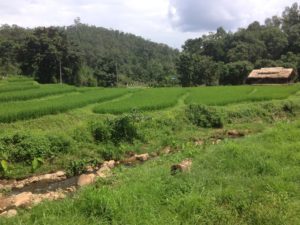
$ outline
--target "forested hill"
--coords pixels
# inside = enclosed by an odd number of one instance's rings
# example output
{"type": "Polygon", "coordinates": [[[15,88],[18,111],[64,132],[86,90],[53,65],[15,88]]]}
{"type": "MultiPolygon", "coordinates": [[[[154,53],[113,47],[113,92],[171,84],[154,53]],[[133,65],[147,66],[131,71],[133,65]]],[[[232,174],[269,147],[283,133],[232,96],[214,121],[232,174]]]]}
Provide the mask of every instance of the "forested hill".
{"type": "Polygon", "coordinates": [[[67,27],[66,31],[69,38],[79,46],[83,53],[86,64],[92,68],[96,68],[100,66],[99,63],[99,59],[109,60],[116,64],[118,76],[119,79],[124,82],[131,80],[149,84],[162,83],[166,83],[174,77],[176,73],[175,68],[175,60],[179,53],[179,51],[173,49],[164,44],[160,44],[149,41],[135,35],[118,31],[119,30],[109,30],[101,27],[91,26],[79,23],[75,23],[75,25],[67,27]]]}
{"type": "Polygon", "coordinates": [[[254,68],[281,66],[294,68],[300,75],[300,6],[296,2],[290,7],[286,7],[280,16],[275,16],[266,19],[264,25],[256,21],[248,25],[248,27],[239,29],[235,32],[227,32],[221,27],[215,32],[194,39],[190,39],[185,42],[178,65],[179,78],[183,86],[212,85],[243,84],[250,71],[254,68]]]}
{"type": "Polygon", "coordinates": [[[175,62],[180,52],[165,45],[153,42],[134,35],[115,30],[111,30],[100,27],[92,26],[80,23],[80,19],[76,19],[73,25],[66,27],[55,27],[28,29],[22,28],[15,25],[11,26],[3,25],[0,28],[0,72],[2,75],[11,74],[21,74],[35,77],[39,81],[43,83],[56,82],[60,82],[60,65],[61,67],[62,81],[67,83],[92,86],[96,85],[103,86],[110,86],[130,84],[159,85],[172,85],[176,80],[176,75],[175,62]]]}

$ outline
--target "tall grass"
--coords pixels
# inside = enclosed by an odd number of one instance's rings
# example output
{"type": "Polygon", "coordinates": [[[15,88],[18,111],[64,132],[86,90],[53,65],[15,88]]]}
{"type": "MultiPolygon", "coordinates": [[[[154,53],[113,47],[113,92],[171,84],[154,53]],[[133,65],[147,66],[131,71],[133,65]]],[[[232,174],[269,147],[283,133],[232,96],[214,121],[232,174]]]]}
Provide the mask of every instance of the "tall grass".
{"type": "Polygon", "coordinates": [[[1,93],[0,94],[0,102],[4,102],[22,100],[26,100],[36,98],[44,97],[46,96],[59,94],[71,92],[76,90],[77,89],[73,86],[63,85],[54,84],[51,84],[47,85],[41,85],[40,88],[36,89],[31,89],[20,91],[19,90],[1,93]]]}
{"type": "Polygon", "coordinates": [[[247,224],[256,225],[289,225],[300,224],[299,209],[300,195],[299,176],[300,172],[299,155],[299,123],[295,124],[280,124],[262,134],[235,141],[226,141],[222,144],[215,146],[197,147],[189,146],[183,152],[163,157],[132,168],[122,167],[116,170],[113,177],[98,181],[96,185],[83,189],[72,198],[61,201],[44,203],[11,219],[3,219],[2,224],[6,225],[19,224],[58,224],[62,225],[73,224],[89,225],[104,224],[154,224],[158,225],[201,224],[211,225],[215,224],[230,225],[234,224],[243,225],[247,224]],[[190,172],[170,175],[170,166],[188,157],[192,159],[192,167],[190,172]]]}
{"type": "Polygon", "coordinates": [[[191,88],[190,94],[187,98],[185,102],[189,104],[192,103],[198,104],[217,105],[224,105],[232,103],[244,102],[251,101],[260,101],[276,99],[282,99],[286,98],[290,95],[300,90],[300,85],[280,86],[275,86],[227,86],[209,87],[205,87],[191,88]]]}
{"type": "Polygon", "coordinates": [[[0,111],[0,122],[5,122],[5,123],[32,118],[36,118],[45,115],[61,113],[72,109],[82,107],[92,103],[102,102],[108,100],[118,97],[126,93],[128,91],[125,89],[102,89],[98,90],[94,90],[88,91],[82,93],[78,92],[79,93],[68,94],[54,98],[50,99],[33,100],[25,101],[12,102],[1,104],[0,111]]]}
{"type": "Polygon", "coordinates": [[[100,104],[93,109],[94,112],[99,113],[105,113],[118,114],[131,111],[136,110],[142,111],[157,110],[173,106],[178,102],[178,98],[185,93],[185,90],[181,88],[155,88],[153,89],[144,89],[136,92],[128,98],[117,101],[100,104]]]}

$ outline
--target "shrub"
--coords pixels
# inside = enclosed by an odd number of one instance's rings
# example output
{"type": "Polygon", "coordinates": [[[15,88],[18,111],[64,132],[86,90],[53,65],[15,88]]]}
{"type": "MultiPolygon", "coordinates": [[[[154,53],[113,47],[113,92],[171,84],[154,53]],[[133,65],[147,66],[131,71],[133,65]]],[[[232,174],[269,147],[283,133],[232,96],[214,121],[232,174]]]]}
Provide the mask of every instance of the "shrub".
{"type": "Polygon", "coordinates": [[[219,128],[223,127],[223,117],[221,113],[216,108],[203,105],[189,105],[186,111],[186,114],[189,120],[194,124],[200,127],[209,128],[219,128]]]}
{"type": "Polygon", "coordinates": [[[112,131],[111,136],[112,140],[114,143],[118,143],[122,141],[127,141],[125,142],[133,143],[134,139],[138,138],[137,128],[136,127],[133,120],[128,116],[124,116],[115,120],[113,123],[112,131]]]}
{"type": "Polygon", "coordinates": [[[135,120],[133,116],[127,115],[126,115],[113,120],[108,120],[104,122],[102,121],[96,122],[91,124],[91,131],[95,141],[99,143],[102,142],[113,142],[114,144],[118,144],[123,141],[126,142],[133,143],[134,139],[141,138],[139,134],[138,136],[137,128],[135,124],[135,120]]]}
{"type": "Polygon", "coordinates": [[[69,164],[67,166],[66,171],[68,176],[72,176],[79,175],[85,172],[86,172],[86,167],[88,163],[86,160],[76,160],[69,162],[69,164]]]}
{"type": "Polygon", "coordinates": [[[31,163],[32,160],[36,157],[42,157],[49,156],[50,150],[50,144],[47,138],[40,136],[30,135],[18,133],[17,133],[12,136],[8,136],[1,139],[1,142],[5,144],[6,147],[4,151],[5,151],[8,156],[9,161],[16,162],[22,162],[31,163]]]}
{"type": "Polygon", "coordinates": [[[35,158],[41,158],[46,159],[56,155],[60,153],[65,153],[71,150],[71,140],[63,136],[55,135],[41,136],[43,135],[29,134],[17,133],[11,136],[6,136],[0,139],[0,146],[1,155],[5,155],[9,161],[14,162],[24,162],[30,165],[35,158]]]}
{"type": "Polygon", "coordinates": [[[106,142],[110,140],[111,138],[111,127],[109,123],[110,122],[104,122],[100,121],[91,125],[92,133],[93,137],[96,142],[106,142]]]}
{"type": "Polygon", "coordinates": [[[72,142],[70,138],[66,136],[58,135],[48,135],[47,137],[50,142],[50,150],[52,154],[65,153],[69,152],[70,151],[72,146],[72,142]]]}

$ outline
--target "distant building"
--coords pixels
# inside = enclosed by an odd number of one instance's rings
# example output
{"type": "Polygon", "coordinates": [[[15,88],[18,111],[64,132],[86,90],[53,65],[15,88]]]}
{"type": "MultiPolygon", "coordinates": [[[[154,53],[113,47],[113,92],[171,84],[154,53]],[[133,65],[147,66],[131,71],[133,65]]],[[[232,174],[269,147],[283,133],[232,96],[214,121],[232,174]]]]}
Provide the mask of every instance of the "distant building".
{"type": "Polygon", "coordinates": [[[256,69],[251,72],[247,78],[246,83],[249,84],[283,84],[295,82],[296,76],[294,69],[290,68],[277,67],[273,67],[271,68],[266,68],[256,69]]]}

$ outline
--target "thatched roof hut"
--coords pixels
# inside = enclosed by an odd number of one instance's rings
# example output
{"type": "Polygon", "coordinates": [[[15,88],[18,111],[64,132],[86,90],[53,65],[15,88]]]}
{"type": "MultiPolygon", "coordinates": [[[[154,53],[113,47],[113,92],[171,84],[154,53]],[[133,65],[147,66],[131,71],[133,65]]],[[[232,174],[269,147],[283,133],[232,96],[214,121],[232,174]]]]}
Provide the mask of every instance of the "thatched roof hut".
{"type": "Polygon", "coordinates": [[[290,68],[277,67],[273,67],[271,68],[266,68],[256,69],[251,72],[248,77],[246,81],[246,83],[251,84],[273,84],[290,83],[295,81],[296,75],[294,69],[290,68]]]}

